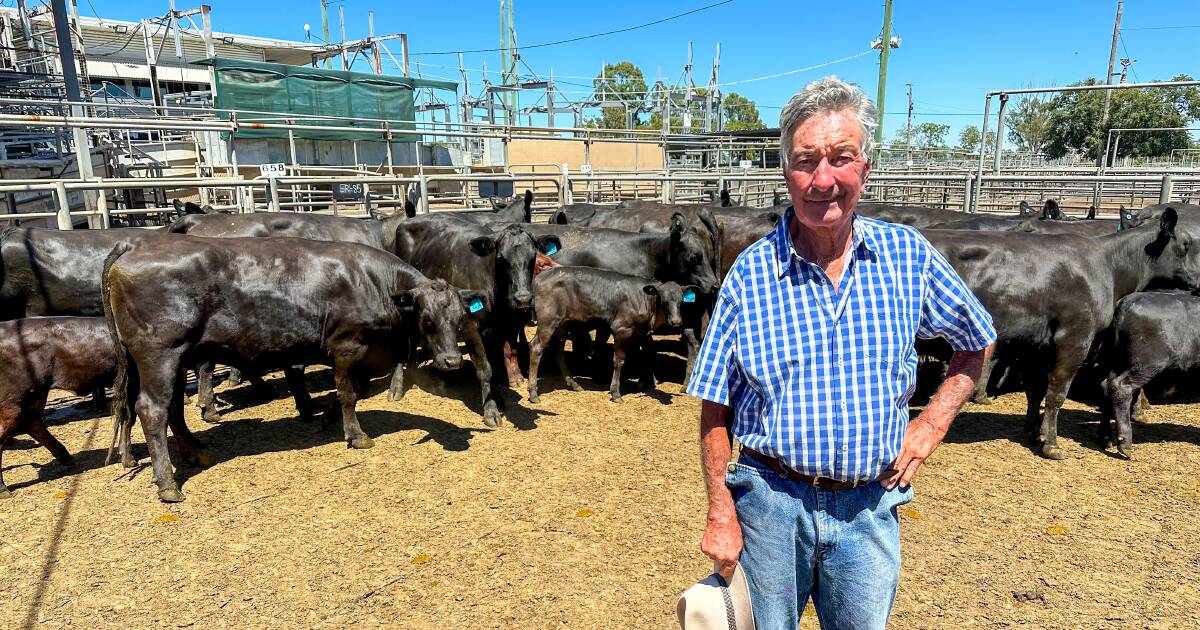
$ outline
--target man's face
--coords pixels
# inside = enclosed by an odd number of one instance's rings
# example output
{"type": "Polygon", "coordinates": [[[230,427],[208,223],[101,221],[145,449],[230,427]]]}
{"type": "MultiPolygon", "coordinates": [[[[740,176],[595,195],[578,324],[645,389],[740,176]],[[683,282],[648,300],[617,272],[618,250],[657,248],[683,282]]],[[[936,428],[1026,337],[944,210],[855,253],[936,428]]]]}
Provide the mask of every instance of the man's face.
{"type": "Polygon", "coordinates": [[[804,226],[815,228],[834,228],[849,220],[869,174],[869,164],[861,153],[862,139],[862,128],[849,111],[819,114],[805,121],[794,132],[788,166],[784,174],[797,218],[804,226]]]}

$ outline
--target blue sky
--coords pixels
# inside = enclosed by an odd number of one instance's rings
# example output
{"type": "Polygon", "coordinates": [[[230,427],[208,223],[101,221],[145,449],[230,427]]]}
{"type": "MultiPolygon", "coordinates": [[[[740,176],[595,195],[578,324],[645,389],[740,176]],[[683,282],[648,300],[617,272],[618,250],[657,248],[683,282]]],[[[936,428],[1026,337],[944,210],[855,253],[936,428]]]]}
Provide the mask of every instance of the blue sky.
{"type": "MultiPolygon", "coordinates": [[[[893,34],[902,38],[902,47],[892,51],[889,67],[885,127],[888,138],[905,123],[906,83],[913,83],[915,122],[934,121],[952,125],[954,136],[966,124],[979,124],[984,93],[990,89],[1064,84],[1105,73],[1116,2],[1083,0],[990,2],[894,0],[893,34]]],[[[659,73],[673,81],[682,74],[689,40],[694,46],[693,76],[697,84],[706,84],[717,42],[721,44],[721,83],[741,81],[820,64],[864,52],[881,30],[883,1],[800,2],[734,1],[644,29],[557,46],[525,50],[524,63],[544,77],[552,68],[561,90],[583,99],[602,63],[629,60],[640,66],[651,84],[659,73]]],[[[499,41],[498,1],[412,2],[345,0],[330,2],[330,31],[336,39],[338,6],[344,9],[348,39],[367,35],[367,10],[374,9],[377,33],[407,32],[412,52],[496,48],[499,41]]],[[[1162,80],[1183,72],[1200,78],[1200,4],[1193,0],[1132,0],[1125,2],[1119,57],[1134,57],[1130,81],[1162,80]]],[[[529,45],[638,25],[719,2],[715,0],[655,3],[621,0],[564,3],[516,0],[514,16],[519,44],[529,45]]],[[[320,36],[320,0],[205,0],[212,5],[215,30],[289,39],[303,40],[305,22],[320,36]]],[[[767,126],[777,125],[779,107],[806,82],[829,73],[859,83],[874,97],[878,72],[878,54],[870,54],[815,70],[723,87],[755,99],[767,126]]],[[[134,20],[165,12],[166,0],[81,0],[81,14],[134,20]]],[[[413,55],[427,74],[458,80],[457,56],[413,55]]],[[[466,54],[465,65],[472,69],[499,67],[499,52],[466,54]]],[[[522,106],[534,104],[536,93],[522,96],[522,106]]],[[[482,74],[473,71],[469,75],[476,91],[482,74]]]]}

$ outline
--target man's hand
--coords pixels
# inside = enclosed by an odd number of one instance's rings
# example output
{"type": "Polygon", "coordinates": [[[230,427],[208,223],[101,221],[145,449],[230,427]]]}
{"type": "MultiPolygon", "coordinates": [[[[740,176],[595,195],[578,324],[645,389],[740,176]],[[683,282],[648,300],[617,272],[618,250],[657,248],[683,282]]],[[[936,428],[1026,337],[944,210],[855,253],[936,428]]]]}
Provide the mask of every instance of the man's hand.
{"type": "Polygon", "coordinates": [[[728,407],[703,400],[701,407],[700,430],[702,467],[708,498],[707,525],[701,541],[701,550],[715,561],[719,573],[727,578],[732,576],[743,545],[742,533],[731,494],[725,483],[727,468],[732,458],[732,446],[729,428],[732,418],[732,410],[728,407]]]}
{"type": "Polygon", "coordinates": [[[896,473],[880,483],[889,491],[897,486],[906,487],[912,483],[918,469],[942,441],[956,415],[971,394],[985,364],[990,358],[993,345],[979,351],[962,351],[954,353],[949,363],[945,380],[920,415],[909,423],[899,454],[891,467],[896,473]]]}
{"type": "Polygon", "coordinates": [[[743,544],[742,531],[740,525],[735,516],[729,518],[721,519],[709,519],[701,542],[701,550],[715,562],[717,573],[728,579],[732,576],[738,561],[743,544]]]}
{"type": "Polygon", "coordinates": [[[933,452],[941,442],[944,437],[946,431],[921,416],[910,422],[899,454],[892,468],[899,472],[883,482],[884,489],[890,490],[899,485],[902,489],[910,485],[919,467],[933,452]]]}

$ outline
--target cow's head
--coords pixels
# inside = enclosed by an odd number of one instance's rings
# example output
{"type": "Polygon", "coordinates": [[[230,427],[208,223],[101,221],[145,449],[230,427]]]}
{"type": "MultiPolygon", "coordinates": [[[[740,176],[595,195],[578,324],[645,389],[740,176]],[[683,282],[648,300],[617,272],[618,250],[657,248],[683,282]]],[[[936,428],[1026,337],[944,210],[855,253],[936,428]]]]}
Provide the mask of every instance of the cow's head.
{"type": "Polygon", "coordinates": [[[671,217],[670,228],[669,261],[671,276],[681,282],[698,286],[705,292],[715,292],[719,285],[713,268],[712,249],[706,241],[706,236],[702,236],[696,229],[686,227],[682,213],[676,213],[671,217]]]}
{"type": "Polygon", "coordinates": [[[432,357],[433,367],[439,370],[454,370],[461,366],[462,356],[457,343],[458,335],[462,322],[468,311],[462,294],[440,278],[418,286],[412,289],[400,291],[393,298],[402,311],[410,314],[416,324],[415,331],[423,340],[432,357]]]}
{"type": "Polygon", "coordinates": [[[1047,199],[1044,205],[1041,218],[1044,220],[1063,220],[1064,218],[1058,203],[1052,199],[1047,199]]]}
{"type": "Polygon", "coordinates": [[[1125,206],[1121,206],[1119,212],[1119,222],[1117,228],[1118,232],[1128,229],[1137,225],[1133,211],[1125,209],[1125,206]]]}
{"type": "Polygon", "coordinates": [[[691,304],[695,304],[699,300],[700,288],[693,285],[682,286],[674,282],[646,284],[642,290],[653,298],[655,303],[653,316],[652,327],[659,327],[665,324],[671,327],[680,327],[683,323],[683,313],[691,304]]]}
{"type": "Polygon", "coordinates": [[[1154,240],[1145,246],[1145,253],[1150,256],[1153,276],[1164,280],[1168,279],[1192,289],[1200,288],[1200,226],[1190,222],[1180,225],[1178,212],[1173,208],[1167,207],[1160,216],[1154,240]]]}
{"type": "Polygon", "coordinates": [[[552,254],[563,247],[558,237],[550,235],[535,237],[519,225],[509,225],[495,235],[479,237],[470,241],[471,250],[478,256],[494,256],[496,300],[504,302],[510,308],[516,310],[530,309],[532,303],[532,290],[531,285],[537,254],[552,254]]]}

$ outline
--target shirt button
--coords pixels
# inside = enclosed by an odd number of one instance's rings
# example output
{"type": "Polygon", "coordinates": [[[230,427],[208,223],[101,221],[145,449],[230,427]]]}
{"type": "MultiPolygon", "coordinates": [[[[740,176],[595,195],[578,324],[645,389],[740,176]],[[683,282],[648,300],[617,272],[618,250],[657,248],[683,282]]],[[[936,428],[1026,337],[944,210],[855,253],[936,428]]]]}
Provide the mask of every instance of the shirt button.
{"type": "Polygon", "coordinates": [[[841,450],[843,451],[841,452],[848,452],[848,445],[843,445],[841,450]]]}
{"type": "Polygon", "coordinates": [[[734,463],[730,462],[727,466],[727,470],[730,474],[731,473],[735,472],[736,468],[734,463]]]}

